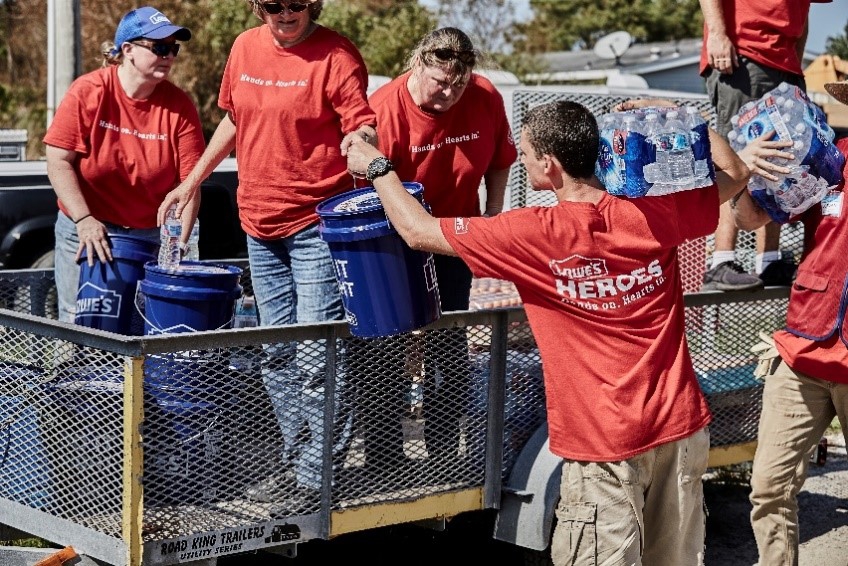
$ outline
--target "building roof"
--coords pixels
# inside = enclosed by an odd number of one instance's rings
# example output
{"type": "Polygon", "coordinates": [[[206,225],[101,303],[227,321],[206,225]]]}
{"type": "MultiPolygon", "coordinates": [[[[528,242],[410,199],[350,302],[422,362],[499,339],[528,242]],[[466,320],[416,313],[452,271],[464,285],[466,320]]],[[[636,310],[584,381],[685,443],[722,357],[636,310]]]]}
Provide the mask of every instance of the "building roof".
{"type": "MultiPolygon", "coordinates": [[[[690,38],[681,40],[645,43],[633,43],[617,60],[599,57],[593,50],[560,51],[541,54],[542,59],[547,63],[549,71],[545,73],[539,73],[528,77],[528,81],[555,82],[588,81],[599,80],[618,75],[646,75],[682,67],[693,66],[697,68],[699,64],[702,44],[702,38],[690,38]]],[[[804,61],[811,61],[816,54],[805,53],[804,61]]]]}

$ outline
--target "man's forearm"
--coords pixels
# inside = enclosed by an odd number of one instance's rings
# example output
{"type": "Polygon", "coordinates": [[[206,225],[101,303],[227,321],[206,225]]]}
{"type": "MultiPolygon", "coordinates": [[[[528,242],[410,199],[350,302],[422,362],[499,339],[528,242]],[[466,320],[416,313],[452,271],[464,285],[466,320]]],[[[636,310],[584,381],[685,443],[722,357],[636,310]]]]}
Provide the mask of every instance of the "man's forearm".
{"type": "Polygon", "coordinates": [[[498,214],[503,210],[506,188],[508,181],[510,169],[505,169],[493,170],[487,171],[484,177],[486,186],[486,202],[484,212],[485,216],[493,216],[498,214]]]}
{"type": "Polygon", "coordinates": [[[457,255],[442,234],[439,220],[431,216],[417,200],[406,189],[395,172],[391,172],[372,181],[374,187],[379,197],[388,218],[394,228],[411,249],[425,251],[447,255],[457,255]]]}
{"type": "Polygon", "coordinates": [[[724,13],[721,0],[700,0],[700,5],[703,15],[705,24],[708,31],[711,36],[718,35],[726,35],[726,26],[724,17],[724,13]]]}

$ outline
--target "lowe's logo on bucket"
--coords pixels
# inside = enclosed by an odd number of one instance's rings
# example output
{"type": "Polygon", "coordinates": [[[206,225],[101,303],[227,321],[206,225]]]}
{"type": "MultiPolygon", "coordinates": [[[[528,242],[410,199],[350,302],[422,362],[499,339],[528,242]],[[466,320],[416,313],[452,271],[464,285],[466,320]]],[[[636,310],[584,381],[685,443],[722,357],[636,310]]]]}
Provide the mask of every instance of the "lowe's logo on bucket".
{"type": "Polygon", "coordinates": [[[120,311],[122,296],[113,290],[101,288],[89,282],[85,282],[79,289],[76,304],[76,317],[89,316],[95,316],[113,318],[118,318],[120,311]]]}

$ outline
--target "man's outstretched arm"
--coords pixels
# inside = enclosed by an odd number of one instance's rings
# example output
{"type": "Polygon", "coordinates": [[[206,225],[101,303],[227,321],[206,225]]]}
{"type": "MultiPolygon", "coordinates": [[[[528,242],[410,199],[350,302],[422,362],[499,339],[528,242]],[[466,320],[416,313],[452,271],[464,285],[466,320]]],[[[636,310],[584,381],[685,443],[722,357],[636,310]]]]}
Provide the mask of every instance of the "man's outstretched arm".
{"type": "MultiPolygon", "coordinates": [[[[373,180],[372,183],[382,203],[384,209],[391,223],[400,236],[412,249],[453,256],[457,255],[442,233],[438,219],[431,216],[415,198],[406,190],[397,174],[393,171],[373,180]]],[[[351,172],[361,176],[373,160],[384,156],[377,148],[363,141],[355,141],[347,148],[348,168],[351,172]]]]}

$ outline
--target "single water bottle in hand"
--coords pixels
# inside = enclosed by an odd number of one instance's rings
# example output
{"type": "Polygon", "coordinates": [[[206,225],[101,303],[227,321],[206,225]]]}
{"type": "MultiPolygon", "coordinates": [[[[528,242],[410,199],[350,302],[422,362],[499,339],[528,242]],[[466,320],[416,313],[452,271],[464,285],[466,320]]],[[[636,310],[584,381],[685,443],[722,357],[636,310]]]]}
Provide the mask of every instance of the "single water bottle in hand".
{"type": "Polygon", "coordinates": [[[181,241],[182,227],[181,222],[176,216],[176,205],[172,205],[166,213],[165,220],[160,229],[160,246],[158,263],[161,268],[168,269],[176,269],[179,265],[181,254],[181,241]]]}

